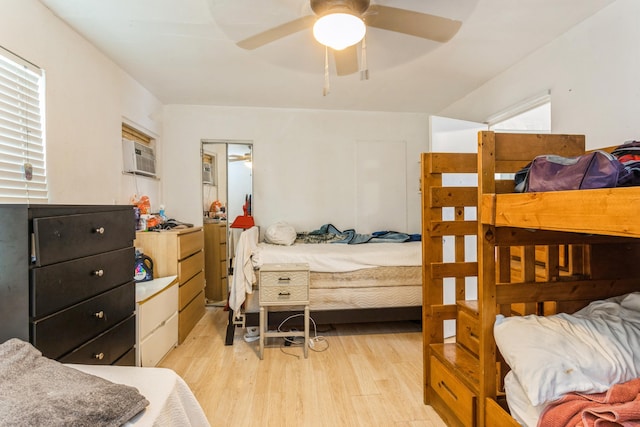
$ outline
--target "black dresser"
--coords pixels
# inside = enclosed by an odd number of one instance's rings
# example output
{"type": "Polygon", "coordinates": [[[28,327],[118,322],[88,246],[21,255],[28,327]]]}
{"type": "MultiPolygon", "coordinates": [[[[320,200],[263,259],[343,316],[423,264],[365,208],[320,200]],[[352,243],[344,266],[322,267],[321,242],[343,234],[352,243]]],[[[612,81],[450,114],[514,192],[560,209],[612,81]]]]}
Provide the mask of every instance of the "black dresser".
{"type": "Polygon", "coordinates": [[[133,281],[135,253],[133,243],[135,236],[135,218],[132,206],[99,205],[0,205],[0,343],[14,336],[30,342],[46,356],[67,363],[135,365],[135,285],[133,281]]]}

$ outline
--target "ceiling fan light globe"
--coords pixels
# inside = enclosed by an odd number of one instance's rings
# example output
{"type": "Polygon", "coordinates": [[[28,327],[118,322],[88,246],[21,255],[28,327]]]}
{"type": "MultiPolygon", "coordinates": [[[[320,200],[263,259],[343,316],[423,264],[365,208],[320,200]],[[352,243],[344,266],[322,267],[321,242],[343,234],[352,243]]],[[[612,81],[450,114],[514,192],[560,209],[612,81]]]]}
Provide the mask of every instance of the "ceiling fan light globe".
{"type": "Polygon", "coordinates": [[[335,50],[341,50],[360,42],[363,38],[366,32],[366,27],[362,19],[354,15],[347,13],[330,13],[319,18],[314,25],[313,30],[314,36],[318,42],[335,50]]]}

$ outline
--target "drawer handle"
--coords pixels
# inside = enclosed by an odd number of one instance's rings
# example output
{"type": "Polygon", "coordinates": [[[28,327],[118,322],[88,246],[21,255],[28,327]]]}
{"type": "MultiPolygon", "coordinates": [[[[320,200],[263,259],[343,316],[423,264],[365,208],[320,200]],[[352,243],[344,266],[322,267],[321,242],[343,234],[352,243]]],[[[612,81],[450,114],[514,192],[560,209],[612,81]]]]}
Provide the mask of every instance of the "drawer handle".
{"type": "Polygon", "coordinates": [[[105,231],[104,227],[98,227],[100,228],[95,228],[94,231],[95,233],[103,235],[105,231]]]}
{"type": "Polygon", "coordinates": [[[98,269],[100,270],[95,270],[93,273],[94,276],[102,277],[104,274],[104,273],[103,269],[98,269]]]}
{"type": "Polygon", "coordinates": [[[98,319],[102,319],[106,317],[104,311],[103,312],[102,310],[95,313],[94,312],[94,317],[98,319]]]}
{"type": "Polygon", "coordinates": [[[444,389],[456,400],[458,400],[458,398],[456,394],[448,387],[444,381],[440,381],[438,384],[438,386],[444,389]]]}
{"type": "Polygon", "coordinates": [[[289,277],[281,277],[277,280],[280,281],[287,281],[287,282],[291,280],[289,277]]]}
{"type": "Polygon", "coordinates": [[[101,360],[104,358],[104,354],[105,353],[101,352],[93,355],[94,359],[101,360]]]}
{"type": "Polygon", "coordinates": [[[278,295],[281,296],[289,296],[291,295],[290,292],[279,292],[278,295]]]}

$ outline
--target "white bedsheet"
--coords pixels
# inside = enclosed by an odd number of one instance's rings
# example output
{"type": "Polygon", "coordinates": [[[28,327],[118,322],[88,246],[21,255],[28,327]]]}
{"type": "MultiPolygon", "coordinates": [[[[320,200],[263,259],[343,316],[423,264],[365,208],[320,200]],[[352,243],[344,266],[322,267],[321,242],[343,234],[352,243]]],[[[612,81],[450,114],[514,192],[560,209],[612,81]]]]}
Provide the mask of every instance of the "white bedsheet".
{"type": "Polygon", "coordinates": [[[145,396],[150,403],[145,410],[130,420],[125,426],[130,427],[162,426],[199,427],[209,427],[210,425],[200,405],[190,389],[183,379],[172,370],[164,368],[117,366],[68,364],[66,365],[86,373],[101,377],[112,382],[136,387],[141,394],[145,396]]]}
{"type": "Polygon", "coordinates": [[[607,390],[611,385],[628,381],[640,375],[640,305],[640,291],[602,301],[595,301],[573,315],[563,313],[546,317],[533,315],[508,317],[498,316],[494,329],[494,335],[498,348],[533,405],[541,405],[557,399],[569,392],[597,393],[607,390]]]}
{"type": "Polygon", "coordinates": [[[271,263],[309,263],[310,271],[319,272],[346,272],[382,266],[422,266],[421,241],[399,243],[395,242],[381,243],[350,244],[335,243],[313,244],[296,244],[288,246],[259,243],[252,254],[253,265],[257,268],[264,264],[271,263]]]}

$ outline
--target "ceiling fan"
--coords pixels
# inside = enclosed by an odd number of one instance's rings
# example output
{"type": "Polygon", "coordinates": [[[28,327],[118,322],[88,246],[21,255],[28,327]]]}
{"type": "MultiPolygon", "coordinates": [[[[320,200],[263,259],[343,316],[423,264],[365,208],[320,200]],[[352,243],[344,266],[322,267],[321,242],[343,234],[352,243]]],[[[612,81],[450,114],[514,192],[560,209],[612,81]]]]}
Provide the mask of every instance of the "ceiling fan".
{"type": "MultiPolygon", "coordinates": [[[[314,14],[304,16],[254,35],[238,42],[237,45],[242,48],[252,50],[290,35],[314,27],[314,37],[331,50],[334,54],[337,75],[341,76],[354,73],[359,70],[357,50],[356,46],[363,38],[367,27],[373,27],[443,43],[449,41],[460,29],[462,22],[457,20],[420,12],[375,4],[371,4],[370,0],[310,0],[310,7],[314,14]],[[360,29],[360,33],[352,40],[345,42],[346,46],[333,45],[328,41],[321,40],[318,28],[323,20],[333,19],[338,17],[349,20],[360,29]]],[[[339,30],[336,26],[328,30],[329,35],[336,35],[339,30]]],[[[347,31],[351,31],[352,27],[348,27],[347,31]]]]}

